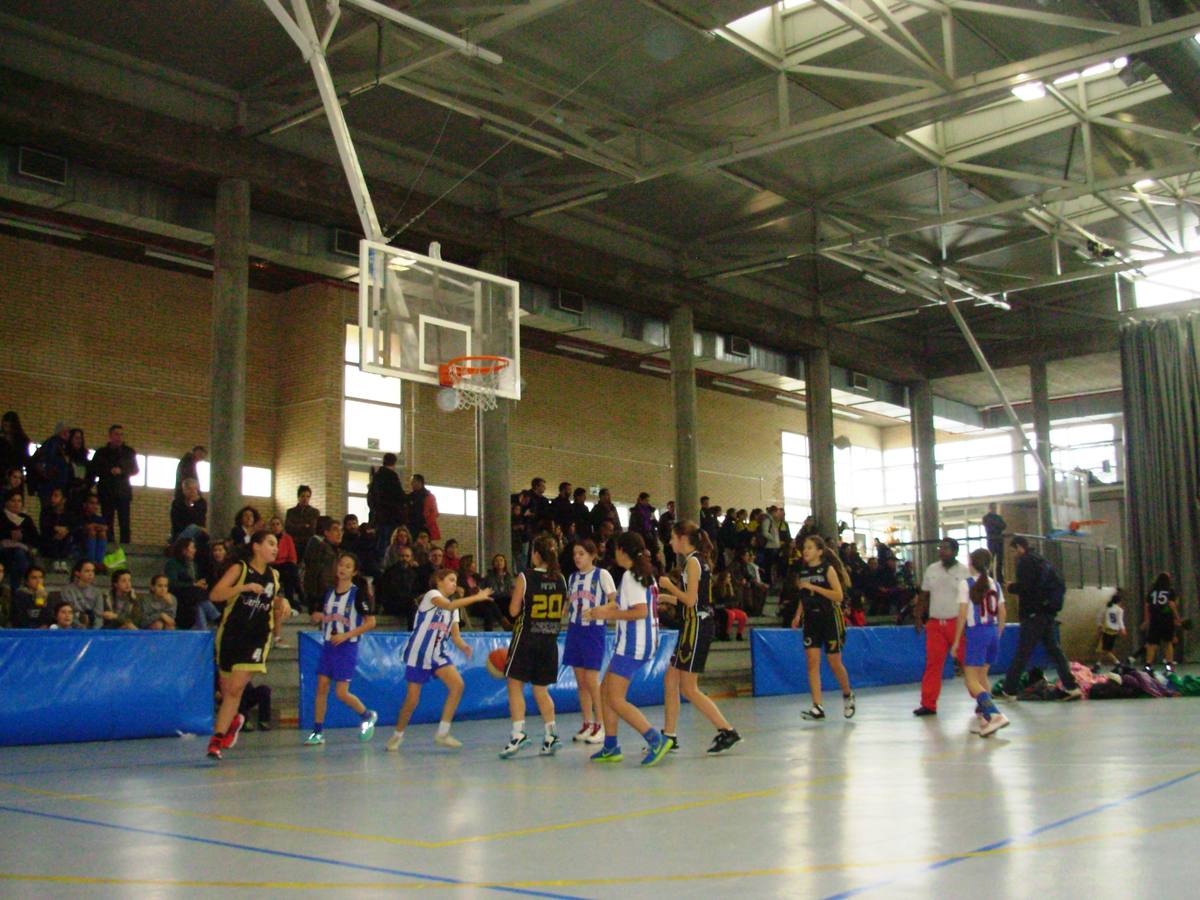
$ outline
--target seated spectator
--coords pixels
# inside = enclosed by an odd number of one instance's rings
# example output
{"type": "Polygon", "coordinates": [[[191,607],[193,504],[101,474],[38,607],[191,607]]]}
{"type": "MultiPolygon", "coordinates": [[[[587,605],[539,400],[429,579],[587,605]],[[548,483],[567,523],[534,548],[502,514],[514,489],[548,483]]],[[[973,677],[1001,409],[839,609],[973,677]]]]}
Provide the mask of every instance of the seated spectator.
{"type": "Polygon", "coordinates": [[[67,444],[68,472],[68,479],[66,495],[68,513],[76,518],[80,513],[87,495],[91,492],[93,483],[89,470],[88,450],[84,433],[81,429],[75,428],[70,430],[67,444]]]}
{"type": "Polygon", "coordinates": [[[319,509],[311,505],[312,491],[310,487],[302,484],[297,488],[297,505],[287,510],[284,522],[285,531],[291,536],[298,552],[302,554],[306,552],[310,539],[321,536],[317,533],[317,524],[320,517],[319,509]]]}
{"type": "Polygon", "coordinates": [[[11,628],[46,628],[51,624],[52,618],[48,594],[44,586],[44,571],[40,566],[33,564],[27,568],[23,585],[13,595],[11,614],[11,628]]]}
{"type": "Polygon", "coordinates": [[[503,554],[495,554],[492,560],[490,569],[482,581],[482,587],[492,590],[491,598],[473,606],[472,613],[483,619],[484,630],[491,631],[493,623],[503,630],[511,629],[511,623],[505,614],[514,588],[514,577],[509,569],[507,557],[503,554]]]}
{"type": "MultiPolygon", "coordinates": [[[[408,631],[413,628],[417,599],[428,589],[420,579],[420,570],[415,560],[413,548],[409,546],[399,546],[393,561],[384,571],[377,581],[376,586],[380,607],[385,614],[402,617],[405,621],[408,631]]],[[[395,543],[389,551],[396,548],[395,543]]]]}
{"type": "Polygon", "coordinates": [[[359,562],[359,575],[373,578],[379,574],[377,533],[372,525],[360,523],[356,515],[349,514],[343,518],[343,532],[341,549],[354,553],[359,562]]]}
{"type": "Polygon", "coordinates": [[[428,557],[431,544],[430,535],[426,530],[421,530],[416,534],[413,546],[414,556],[418,565],[425,565],[428,561],[428,557]]]}
{"type": "Polygon", "coordinates": [[[246,718],[241,730],[248,731],[255,731],[255,725],[250,719],[250,712],[257,709],[257,731],[270,731],[272,727],[271,722],[271,688],[266,685],[255,685],[248,682],[242,694],[238,712],[246,718]]]}
{"type": "Polygon", "coordinates": [[[322,606],[325,594],[335,583],[337,554],[342,540],[342,523],[323,515],[318,521],[317,529],[320,534],[320,540],[311,541],[306,549],[304,558],[303,589],[306,602],[310,613],[315,612],[322,606]]]}
{"type": "Polygon", "coordinates": [[[180,494],[173,499],[170,510],[171,538],[173,542],[181,538],[186,538],[203,542],[207,541],[207,519],[208,509],[207,500],[201,496],[198,480],[188,478],[184,480],[180,488],[180,494]]]}
{"type": "Polygon", "coordinates": [[[0,563],[0,628],[11,628],[12,590],[5,576],[4,564],[0,563]]]}
{"type": "Polygon", "coordinates": [[[169,581],[165,574],[153,576],[150,583],[150,595],[143,600],[139,628],[146,630],[174,630],[176,626],[177,599],[169,592],[169,581]]]}
{"type": "Polygon", "coordinates": [[[48,501],[43,507],[40,514],[40,529],[41,536],[40,551],[42,556],[51,563],[53,572],[68,572],[68,560],[72,554],[71,531],[65,495],[62,489],[54,487],[48,497],[48,501]]]}
{"type": "Polygon", "coordinates": [[[76,621],[73,607],[71,603],[61,599],[55,605],[53,611],[52,624],[48,627],[52,630],[68,630],[85,629],[84,625],[76,621]]]}
{"type": "Polygon", "coordinates": [[[713,598],[717,640],[726,641],[730,640],[730,628],[736,629],[736,640],[744,640],[744,633],[748,624],[748,616],[738,605],[736,593],[733,586],[731,573],[727,570],[715,576],[713,598]]]}
{"type": "MultiPolygon", "coordinates": [[[[177,609],[174,617],[178,628],[203,630],[220,619],[221,614],[208,597],[210,581],[206,578],[198,576],[196,561],[198,550],[196,543],[188,538],[180,538],[172,545],[165,569],[169,592],[176,598],[177,609]]],[[[217,544],[221,549],[222,554],[225,549],[223,544],[217,544]]]]}
{"type": "Polygon", "coordinates": [[[747,546],[741,550],[737,559],[730,569],[736,598],[736,607],[756,616],[761,615],[769,587],[762,579],[759,567],[754,561],[754,551],[747,546]]]}
{"type": "Polygon", "coordinates": [[[87,559],[79,559],[74,565],[72,572],[72,581],[61,592],[61,599],[70,603],[74,610],[74,618],[79,627],[94,629],[101,628],[103,623],[104,599],[102,592],[95,586],[96,564],[87,559]]]}
{"type": "Polygon", "coordinates": [[[185,482],[189,480],[199,482],[198,464],[204,461],[207,457],[207,449],[201,445],[197,445],[182,456],[177,464],[174,500],[183,497],[185,482]]]}
{"type": "Polygon", "coordinates": [[[273,566],[279,571],[281,588],[285,596],[293,606],[297,606],[299,602],[300,587],[299,574],[299,561],[295,545],[291,537],[284,529],[283,520],[278,516],[272,516],[268,521],[267,530],[276,536],[278,544],[278,552],[273,566]]]}
{"type": "MultiPolygon", "coordinates": [[[[456,539],[451,538],[446,541],[443,548],[443,559],[444,567],[457,571],[459,571],[460,559],[458,552],[458,543],[456,539]]],[[[471,594],[473,592],[468,592],[464,596],[471,594]]],[[[459,581],[461,586],[461,577],[459,581]]]]}
{"type": "Polygon", "coordinates": [[[107,553],[108,541],[108,528],[102,513],[98,497],[94,494],[90,494],[85,497],[74,537],[75,544],[82,558],[92,562],[97,566],[98,570],[102,569],[104,557],[107,553]]]}
{"type": "Polygon", "coordinates": [[[18,490],[24,498],[27,493],[25,477],[23,470],[19,468],[9,468],[5,473],[3,487],[4,491],[18,490]]]}
{"type": "Polygon", "coordinates": [[[0,471],[6,473],[14,468],[24,471],[29,462],[29,447],[31,442],[21,423],[19,416],[15,411],[7,411],[0,420],[0,471]]]}
{"type": "Polygon", "coordinates": [[[444,566],[444,549],[436,544],[430,544],[428,552],[426,562],[418,567],[420,571],[419,577],[424,591],[432,588],[432,579],[435,572],[444,566]]]}
{"type": "Polygon", "coordinates": [[[26,572],[32,564],[35,548],[40,544],[40,537],[32,519],[24,513],[24,494],[18,489],[9,489],[5,496],[3,516],[0,516],[0,561],[8,575],[10,585],[15,592],[23,585],[26,572]]]}
{"type": "Polygon", "coordinates": [[[382,567],[385,571],[399,560],[402,549],[407,548],[411,551],[412,547],[412,537],[406,525],[401,525],[392,531],[391,539],[383,559],[382,567]]]}
{"type": "Polygon", "coordinates": [[[138,623],[142,617],[142,603],[133,590],[131,573],[127,570],[121,569],[111,573],[111,592],[106,601],[105,608],[102,614],[105,629],[138,630],[138,623]]]}
{"type": "Polygon", "coordinates": [[[231,542],[226,539],[210,544],[207,556],[202,566],[198,564],[197,570],[210,587],[217,584],[227,569],[237,561],[231,542]]]}
{"type": "Polygon", "coordinates": [[[245,506],[238,511],[235,520],[235,524],[231,530],[230,537],[235,546],[248,545],[254,533],[262,528],[262,522],[261,517],[257,509],[251,506],[245,506]]]}

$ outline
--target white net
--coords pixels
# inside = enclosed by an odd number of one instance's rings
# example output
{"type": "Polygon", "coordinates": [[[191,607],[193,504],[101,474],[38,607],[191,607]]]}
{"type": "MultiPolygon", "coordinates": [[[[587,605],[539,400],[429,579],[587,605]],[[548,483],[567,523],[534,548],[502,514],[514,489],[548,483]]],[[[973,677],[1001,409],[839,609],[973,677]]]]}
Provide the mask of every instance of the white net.
{"type": "Polygon", "coordinates": [[[450,385],[456,390],[456,410],[478,409],[485,411],[495,410],[497,403],[497,392],[499,388],[502,372],[508,365],[508,360],[498,360],[494,364],[483,366],[478,365],[452,364],[448,366],[450,385]]]}

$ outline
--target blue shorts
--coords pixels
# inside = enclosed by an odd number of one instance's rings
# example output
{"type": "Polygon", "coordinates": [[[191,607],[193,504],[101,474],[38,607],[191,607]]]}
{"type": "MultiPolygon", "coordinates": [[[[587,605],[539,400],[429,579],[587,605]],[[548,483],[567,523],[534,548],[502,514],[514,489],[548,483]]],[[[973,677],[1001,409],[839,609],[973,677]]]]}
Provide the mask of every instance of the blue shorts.
{"type": "Polygon", "coordinates": [[[602,668],[606,647],[606,637],[607,629],[602,625],[581,625],[572,622],[568,628],[562,661],[562,665],[597,671],[602,668]]]}
{"type": "Polygon", "coordinates": [[[609,663],[608,672],[626,679],[630,679],[643,667],[648,663],[650,659],[639,659],[621,654],[614,654],[609,663]]]}
{"type": "Polygon", "coordinates": [[[978,625],[965,628],[965,666],[986,666],[990,667],[995,664],[998,657],[999,631],[995,625],[978,625]]]}
{"type": "Polygon", "coordinates": [[[452,663],[446,662],[435,662],[433,668],[428,669],[419,667],[410,666],[406,666],[405,677],[406,682],[414,684],[424,684],[430,681],[438,670],[452,663]]]}
{"type": "Polygon", "coordinates": [[[317,676],[325,676],[336,682],[352,680],[356,670],[358,644],[352,641],[348,641],[336,646],[326,641],[322,646],[317,668],[317,676]]]}

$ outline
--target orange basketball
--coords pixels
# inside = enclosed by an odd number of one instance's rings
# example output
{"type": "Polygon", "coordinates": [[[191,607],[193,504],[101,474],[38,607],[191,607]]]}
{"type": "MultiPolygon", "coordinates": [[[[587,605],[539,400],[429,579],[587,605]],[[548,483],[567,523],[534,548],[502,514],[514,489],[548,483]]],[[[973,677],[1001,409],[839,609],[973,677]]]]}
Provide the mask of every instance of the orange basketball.
{"type": "Polygon", "coordinates": [[[499,648],[489,653],[486,664],[488,672],[495,678],[505,678],[504,674],[508,658],[508,652],[506,648],[499,648]]]}

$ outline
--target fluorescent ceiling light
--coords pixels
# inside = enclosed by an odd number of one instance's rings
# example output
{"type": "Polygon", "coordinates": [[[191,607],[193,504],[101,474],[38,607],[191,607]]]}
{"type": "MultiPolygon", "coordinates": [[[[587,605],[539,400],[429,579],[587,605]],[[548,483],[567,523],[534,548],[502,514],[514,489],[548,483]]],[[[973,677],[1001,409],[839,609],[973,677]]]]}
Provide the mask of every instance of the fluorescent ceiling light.
{"type": "Polygon", "coordinates": [[[1147,179],[1142,179],[1134,183],[1133,187],[1137,190],[1142,191],[1154,187],[1155,183],[1154,179],[1145,178],[1147,179]]]}
{"type": "Polygon", "coordinates": [[[833,409],[833,416],[845,419],[854,420],[862,420],[862,415],[839,409],[833,409]]]}
{"type": "Polygon", "coordinates": [[[83,240],[85,235],[78,232],[41,225],[23,220],[6,217],[0,217],[0,225],[45,235],[73,240],[83,240]]]}
{"type": "Polygon", "coordinates": [[[1044,84],[1039,81],[1032,81],[1012,88],[1011,93],[1019,99],[1026,102],[1037,100],[1045,97],[1046,92],[1044,84]]]}
{"type": "Polygon", "coordinates": [[[864,280],[893,292],[902,295],[908,293],[905,288],[888,280],[881,278],[870,273],[865,273],[864,280]]]}
{"type": "Polygon", "coordinates": [[[670,369],[668,365],[656,363],[644,360],[639,363],[639,369],[656,374],[670,374],[670,369]]]}
{"type": "Polygon", "coordinates": [[[147,248],[144,252],[145,256],[172,263],[178,265],[200,269],[208,271],[213,271],[213,265],[205,261],[189,257],[166,252],[159,251],[147,248]]]}
{"type": "Polygon", "coordinates": [[[806,405],[805,401],[798,397],[785,394],[776,394],[774,398],[778,401],[787,403],[804,408],[806,405]]]}
{"type": "Polygon", "coordinates": [[[744,385],[719,379],[715,379],[711,382],[711,386],[743,393],[751,393],[753,389],[744,385]]]}
{"type": "Polygon", "coordinates": [[[608,358],[608,353],[576,345],[561,343],[555,343],[555,349],[565,352],[587,357],[600,359],[604,359],[608,358]]]}
{"type": "Polygon", "coordinates": [[[397,271],[406,271],[418,264],[415,258],[403,256],[395,256],[388,261],[387,268],[397,271]]]}

